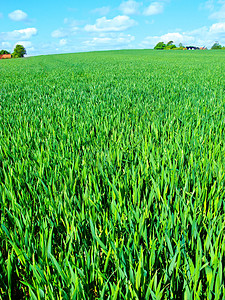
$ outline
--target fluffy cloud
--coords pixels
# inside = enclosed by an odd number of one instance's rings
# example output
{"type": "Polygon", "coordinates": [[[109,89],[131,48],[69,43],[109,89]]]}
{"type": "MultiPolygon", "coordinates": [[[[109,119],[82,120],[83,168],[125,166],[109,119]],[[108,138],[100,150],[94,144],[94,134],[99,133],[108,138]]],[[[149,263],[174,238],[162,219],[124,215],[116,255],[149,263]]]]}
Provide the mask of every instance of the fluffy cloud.
{"type": "Polygon", "coordinates": [[[144,15],[148,16],[160,14],[164,11],[164,3],[160,2],[152,2],[144,11],[144,15]]]}
{"type": "Polygon", "coordinates": [[[29,41],[19,41],[15,43],[14,46],[15,47],[17,45],[22,45],[26,48],[31,48],[32,47],[32,43],[29,41]]]}
{"type": "Polygon", "coordinates": [[[138,13],[139,9],[139,8],[141,4],[137,2],[132,0],[127,0],[129,1],[123,2],[121,3],[119,7],[119,10],[121,10],[123,14],[127,15],[136,14],[138,13]]]}
{"type": "Polygon", "coordinates": [[[105,7],[97,8],[91,11],[92,13],[96,13],[100,15],[107,15],[109,13],[110,9],[110,7],[106,6],[105,7]]]}
{"type": "Polygon", "coordinates": [[[0,19],[3,18],[3,15],[0,11],[0,19]]]}
{"type": "Polygon", "coordinates": [[[223,23],[216,23],[211,26],[209,31],[211,32],[209,33],[213,33],[216,34],[221,33],[225,34],[225,22],[223,23]]]}
{"type": "Polygon", "coordinates": [[[190,43],[194,42],[194,38],[192,36],[185,33],[173,32],[175,33],[169,33],[159,36],[149,36],[144,39],[140,46],[143,47],[154,47],[157,43],[162,41],[162,42],[166,43],[170,41],[172,41],[176,44],[183,43],[190,43]]]}
{"type": "Polygon", "coordinates": [[[223,1],[219,1],[219,4],[222,4],[219,9],[213,11],[210,16],[210,19],[214,19],[222,21],[223,20],[225,20],[225,2],[223,1]]]}
{"type": "Polygon", "coordinates": [[[174,33],[168,33],[161,36],[161,39],[166,42],[173,41],[177,44],[187,42],[185,43],[190,43],[194,41],[194,38],[190,35],[189,35],[186,33],[181,33],[183,34],[176,32],[174,33]]]}
{"type": "Polygon", "coordinates": [[[2,42],[1,44],[1,48],[6,49],[7,48],[8,49],[12,47],[11,43],[7,42],[2,42]]]}
{"type": "Polygon", "coordinates": [[[82,25],[83,23],[84,22],[76,19],[70,18],[64,18],[64,24],[67,24],[68,26],[74,28],[72,27],[76,27],[76,29],[78,25],[82,25]]]}
{"type": "Polygon", "coordinates": [[[120,47],[123,46],[129,47],[129,44],[136,39],[135,38],[135,37],[131,35],[125,35],[121,33],[119,34],[110,34],[107,36],[95,37],[91,39],[84,42],[83,43],[84,46],[91,47],[99,47],[102,49],[111,49],[111,47],[120,46],[120,47]]]}
{"type": "Polygon", "coordinates": [[[60,47],[61,46],[65,46],[67,44],[67,40],[65,39],[61,39],[59,42],[60,47]]]}
{"type": "Polygon", "coordinates": [[[64,28],[58,29],[52,32],[51,36],[54,38],[62,38],[67,37],[67,36],[76,34],[76,31],[80,28],[76,27],[71,27],[73,28],[64,28]]]}
{"type": "Polygon", "coordinates": [[[188,32],[189,35],[193,37],[196,44],[197,45],[206,45],[207,47],[211,47],[214,42],[217,41],[218,41],[224,45],[225,43],[225,23],[216,23],[214,24],[213,24],[209,27],[205,26],[195,30],[188,32]]]}
{"type": "Polygon", "coordinates": [[[225,45],[225,23],[221,22],[222,23],[217,23],[213,24],[209,27],[205,26],[191,31],[181,32],[166,33],[166,34],[159,36],[149,36],[144,39],[140,45],[142,48],[151,47],[151,48],[155,46],[158,42],[162,41],[166,43],[171,40],[177,45],[182,42],[185,45],[206,46],[210,48],[215,41],[219,41],[222,45],[225,45]]]}
{"type": "Polygon", "coordinates": [[[32,42],[28,41],[18,41],[15,43],[14,44],[12,48],[12,52],[13,50],[16,46],[16,45],[20,45],[25,46],[23,47],[27,50],[26,51],[28,55],[29,53],[35,51],[35,49],[32,44],[32,42]]]}
{"type": "Polygon", "coordinates": [[[37,34],[37,29],[35,28],[25,28],[27,29],[16,30],[9,32],[4,32],[0,33],[0,38],[5,41],[5,40],[9,41],[7,40],[27,40],[31,38],[33,36],[37,34]]]}
{"type": "Polygon", "coordinates": [[[12,12],[8,15],[11,20],[16,21],[25,21],[27,18],[27,14],[21,10],[16,10],[12,12]]]}
{"type": "Polygon", "coordinates": [[[135,25],[136,23],[135,21],[131,19],[128,16],[120,15],[118,16],[117,16],[112,19],[106,19],[106,17],[104,17],[97,19],[95,24],[93,25],[89,25],[89,24],[84,27],[84,30],[90,32],[110,32],[123,31],[135,25]]]}
{"type": "Polygon", "coordinates": [[[62,38],[68,36],[68,30],[62,29],[56,29],[58,30],[54,30],[51,35],[53,38],[62,38]]]}
{"type": "Polygon", "coordinates": [[[214,0],[209,0],[205,2],[203,6],[203,8],[208,9],[206,10],[212,11],[214,8],[214,0]]]}
{"type": "Polygon", "coordinates": [[[64,21],[64,22],[66,25],[66,27],[57,29],[52,32],[51,35],[54,38],[66,38],[64,37],[75,35],[79,29],[79,27],[77,25],[80,23],[77,20],[65,18],[64,21]]]}

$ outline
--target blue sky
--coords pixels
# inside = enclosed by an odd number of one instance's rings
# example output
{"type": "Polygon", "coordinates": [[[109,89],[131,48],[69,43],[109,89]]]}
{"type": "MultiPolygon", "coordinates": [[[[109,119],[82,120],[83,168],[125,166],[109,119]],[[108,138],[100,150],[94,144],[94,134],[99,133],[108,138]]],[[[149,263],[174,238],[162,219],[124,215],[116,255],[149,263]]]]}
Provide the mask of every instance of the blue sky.
{"type": "Polygon", "coordinates": [[[98,50],[121,49],[139,49],[153,48],[156,43],[160,41],[168,42],[172,40],[177,44],[203,46],[211,47],[214,42],[218,41],[225,46],[225,0],[150,0],[136,1],[132,0],[124,1],[119,0],[109,1],[98,0],[92,1],[88,0],[78,1],[67,0],[61,1],[49,0],[29,1],[25,0],[17,1],[3,1],[0,7],[0,49],[5,49],[11,52],[16,44],[24,44],[28,55],[80,52],[98,50]]]}

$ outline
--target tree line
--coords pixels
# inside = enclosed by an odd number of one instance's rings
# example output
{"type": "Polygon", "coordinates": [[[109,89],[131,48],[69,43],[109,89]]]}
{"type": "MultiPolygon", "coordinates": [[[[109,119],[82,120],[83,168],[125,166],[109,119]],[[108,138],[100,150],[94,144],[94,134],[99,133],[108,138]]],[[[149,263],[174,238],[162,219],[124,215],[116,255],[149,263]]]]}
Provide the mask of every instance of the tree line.
{"type": "MultiPolygon", "coordinates": [[[[173,41],[169,41],[166,45],[164,42],[160,42],[155,45],[154,49],[157,50],[182,50],[187,48],[181,43],[180,42],[179,47],[176,46],[173,41]]],[[[225,50],[225,47],[221,45],[217,42],[215,42],[211,48],[211,50],[221,50],[219,49],[225,50]]],[[[199,47],[194,47],[192,48],[201,49],[207,49],[206,47],[198,48],[199,47]]]]}
{"type": "Polygon", "coordinates": [[[20,45],[16,45],[12,54],[6,50],[0,50],[0,55],[5,54],[11,54],[13,58],[19,58],[24,57],[24,56],[26,53],[26,48],[25,50],[24,46],[20,45]]]}

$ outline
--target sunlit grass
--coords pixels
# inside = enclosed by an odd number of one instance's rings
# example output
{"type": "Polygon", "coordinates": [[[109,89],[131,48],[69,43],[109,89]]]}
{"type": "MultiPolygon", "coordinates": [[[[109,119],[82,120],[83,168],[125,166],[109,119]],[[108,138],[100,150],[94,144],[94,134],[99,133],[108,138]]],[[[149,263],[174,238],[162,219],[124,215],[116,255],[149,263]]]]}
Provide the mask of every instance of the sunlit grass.
{"type": "Polygon", "coordinates": [[[225,253],[225,202],[225,102],[224,53],[214,52],[162,52],[143,50],[58,55],[37,57],[0,62],[0,264],[0,295],[4,299],[100,299],[222,299],[225,295],[224,279],[225,253]]]}

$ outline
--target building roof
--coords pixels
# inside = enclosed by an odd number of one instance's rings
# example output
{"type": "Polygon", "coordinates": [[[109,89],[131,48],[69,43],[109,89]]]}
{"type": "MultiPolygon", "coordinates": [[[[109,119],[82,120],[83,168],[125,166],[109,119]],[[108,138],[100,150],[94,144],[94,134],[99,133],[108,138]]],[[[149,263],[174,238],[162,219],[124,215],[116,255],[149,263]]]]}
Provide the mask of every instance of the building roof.
{"type": "Polygon", "coordinates": [[[2,54],[1,56],[0,54],[0,59],[7,59],[11,58],[11,54],[2,54]]]}

